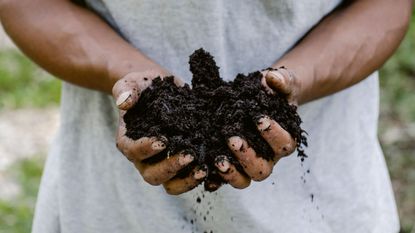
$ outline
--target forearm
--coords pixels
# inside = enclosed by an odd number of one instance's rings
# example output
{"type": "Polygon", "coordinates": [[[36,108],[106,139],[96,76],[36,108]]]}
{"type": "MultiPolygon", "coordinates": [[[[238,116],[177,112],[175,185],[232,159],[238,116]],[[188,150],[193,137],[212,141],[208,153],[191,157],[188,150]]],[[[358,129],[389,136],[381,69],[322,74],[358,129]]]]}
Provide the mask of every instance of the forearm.
{"type": "Polygon", "coordinates": [[[412,1],[408,0],[395,1],[391,0],[357,0],[344,8],[336,11],[326,18],[315,28],[296,46],[276,63],[274,67],[284,66],[293,71],[299,81],[298,102],[303,103],[331,94],[346,88],[360,81],[384,64],[398,46],[406,31],[410,20],[412,1]]]}
{"type": "Polygon", "coordinates": [[[6,31],[22,51],[37,63],[51,73],[64,80],[85,87],[111,93],[111,89],[115,82],[127,73],[161,69],[160,67],[125,41],[111,28],[95,14],[66,0],[0,0],[0,19],[6,31]]]}

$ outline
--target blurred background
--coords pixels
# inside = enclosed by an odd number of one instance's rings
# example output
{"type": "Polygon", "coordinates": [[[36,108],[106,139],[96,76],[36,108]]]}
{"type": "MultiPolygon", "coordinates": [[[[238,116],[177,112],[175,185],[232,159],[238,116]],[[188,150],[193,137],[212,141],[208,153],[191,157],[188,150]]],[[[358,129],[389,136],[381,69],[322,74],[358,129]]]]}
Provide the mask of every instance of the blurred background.
{"type": "MultiPolygon", "coordinates": [[[[19,52],[5,34],[0,25],[0,233],[26,233],[30,231],[36,197],[44,163],[50,141],[56,131],[59,120],[58,108],[61,83],[35,65],[19,52]]],[[[391,176],[399,211],[402,229],[401,233],[415,233],[415,17],[413,17],[410,29],[399,49],[380,71],[381,95],[381,112],[379,126],[379,136],[386,158],[391,176]]]]}

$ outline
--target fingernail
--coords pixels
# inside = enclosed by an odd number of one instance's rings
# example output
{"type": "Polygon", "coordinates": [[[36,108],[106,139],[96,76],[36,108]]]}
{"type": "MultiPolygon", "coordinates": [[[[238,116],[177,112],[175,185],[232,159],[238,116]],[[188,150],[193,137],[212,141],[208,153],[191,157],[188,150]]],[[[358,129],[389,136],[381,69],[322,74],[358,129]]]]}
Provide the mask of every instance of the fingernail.
{"type": "Polygon", "coordinates": [[[224,160],[224,161],[217,163],[217,166],[219,170],[220,171],[224,173],[228,172],[228,171],[230,168],[230,163],[228,161],[224,160]]]}
{"type": "Polygon", "coordinates": [[[205,178],[207,174],[207,168],[206,166],[202,166],[202,168],[201,168],[196,171],[195,170],[194,177],[197,181],[198,180],[205,178]]]}
{"type": "Polygon", "coordinates": [[[273,70],[269,72],[271,74],[270,77],[275,80],[278,80],[282,81],[284,80],[284,76],[283,75],[280,71],[277,70],[273,70]]]}
{"type": "Polygon", "coordinates": [[[237,136],[234,136],[228,139],[229,143],[233,150],[240,150],[242,148],[243,142],[241,138],[237,136]]]}
{"type": "Polygon", "coordinates": [[[155,151],[160,151],[166,148],[166,144],[164,142],[160,141],[156,141],[151,144],[151,148],[155,151]]]}
{"type": "Polygon", "coordinates": [[[270,118],[266,116],[265,116],[261,118],[257,121],[257,128],[261,131],[265,131],[269,129],[271,124],[270,118]]]}
{"type": "Polygon", "coordinates": [[[179,159],[179,164],[183,166],[184,165],[186,165],[190,163],[194,160],[194,157],[190,154],[185,154],[187,155],[180,156],[179,159]]]}
{"type": "Polygon", "coordinates": [[[126,103],[129,98],[131,98],[132,94],[132,92],[131,91],[128,91],[121,93],[119,97],[117,98],[116,103],[117,106],[120,107],[125,103],[126,103]]]}
{"type": "Polygon", "coordinates": [[[228,159],[224,156],[219,156],[216,158],[218,158],[215,163],[216,167],[220,170],[219,171],[224,173],[228,172],[229,168],[230,168],[230,164],[228,159]]]}

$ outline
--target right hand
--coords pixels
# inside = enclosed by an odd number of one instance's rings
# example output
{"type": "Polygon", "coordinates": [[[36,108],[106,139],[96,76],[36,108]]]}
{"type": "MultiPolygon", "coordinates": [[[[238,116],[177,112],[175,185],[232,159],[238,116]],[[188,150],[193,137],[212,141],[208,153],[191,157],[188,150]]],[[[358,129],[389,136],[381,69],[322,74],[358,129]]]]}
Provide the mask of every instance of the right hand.
{"type": "MultiPolygon", "coordinates": [[[[260,134],[273,150],[274,156],[271,160],[267,160],[257,155],[257,153],[247,141],[239,136],[233,136],[228,139],[228,146],[243,169],[243,172],[237,170],[235,166],[229,162],[229,159],[225,157],[219,157],[215,165],[219,171],[219,175],[228,183],[235,188],[242,189],[246,188],[250,185],[251,180],[258,181],[262,181],[271,175],[273,168],[280,159],[293,153],[296,148],[296,141],[291,135],[274,120],[267,116],[262,116],[256,123],[260,134]]],[[[297,105],[298,101],[298,92],[300,84],[292,72],[284,68],[270,70],[266,70],[262,72],[263,76],[262,83],[267,92],[272,95],[277,91],[286,95],[287,101],[291,104],[297,105]]]]}
{"type": "MultiPolygon", "coordinates": [[[[120,109],[119,124],[117,136],[117,147],[136,167],[146,182],[152,185],[163,185],[168,194],[177,195],[189,191],[199,184],[207,174],[204,170],[195,168],[188,177],[182,178],[176,178],[175,175],[182,169],[191,163],[194,159],[192,154],[179,153],[154,164],[143,163],[144,160],[159,153],[165,149],[167,140],[165,137],[143,137],[137,140],[133,140],[125,135],[126,131],[125,123],[123,117],[127,110],[133,107],[139,99],[140,94],[143,90],[151,85],[153,79],[157,77],[164,77],[170,75],[166,72],[154,71],[148,71],[146,72],[135,72],[129,73],[115,83],[112,91],[118,107],[120,109]]],[[[176,85],[181,86],[184,84],[180,79],[175,78],[176,85]]]]}

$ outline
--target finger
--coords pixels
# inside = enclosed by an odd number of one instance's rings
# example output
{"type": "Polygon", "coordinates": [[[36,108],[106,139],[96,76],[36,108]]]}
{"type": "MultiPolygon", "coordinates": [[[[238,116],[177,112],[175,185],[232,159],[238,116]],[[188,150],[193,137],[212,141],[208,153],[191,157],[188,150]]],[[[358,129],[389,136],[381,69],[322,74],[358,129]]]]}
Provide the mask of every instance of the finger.
{"type": "Polygon", "coordinates": [[[203,167],[199,167],[194,169],[190,174],[190,175],[184,178],[179,178],[177,177],[170,180],[164,183],[163,184],[164,187],[167,193],[173,195],[178,195],[185,192],[192,190],[194,188],[203,181],[207,174],[207,168],[208,167],[204,166],[203,167]]]}
{"type": "Polygon", "coordinates": [[[290,154],[293,153],[296,147],[296,143],[292,136],[276,122],[267,116],[264,116],[259,119],[257,123],[257,127],[260,132],[261,136],[266,140],[273,150],[277,159],[290,154]]]}
{"type": "Polygon", "coordinates": [[[133,140],[124,135],[117,139],[117,146],[120,151],[131,161],[141,161],[146,159],[163,151],[166,147],[166,141],[168,141],[163,138],[155,137],[143,137],[137,140],[133,140]]]}
{"type": "Polygon", "coordinates": [[[244,170],[251,179],[257,181],[261,181],[268,177],[271,173],[274,165],[272,161],[268,161],[262,158],[258,157],[256,153],[253,148],[249,146],[247,142],[238,136],[234,136],[228,139],[228,146],[234,154],[242,166],[244,170]]]}
{"type": "Polygon", "coordinates": [[[228,183],[233,187],[238,189],[242,189],[246,188],[250,185],[251,179],[245,175],[240,173],[233,164],[231,164],[227,158],[223,156],[224,157],[216,157],[218,158],[215,163],[215,165],[218,169],[219,171],[219,175],[228,183]]]}
{"type": "Polygon", "coordinates": [[[279,69],[277,70],[272,70],[267,72],[265,77],[266,81],[266,82],[272,89],[277,90],[287,95],[291,93],[292,89],[290,81],[290,76],[288,72],[284,69],[279,69]]]}
{"type": "Polygon", "coordinates": [[[144,180],[148,183],[154,185],[159,185],[166,182],[172,178],[183,168],[192,162],[194,158],[191,154],[185,153],[181,153],[174,155],[167,158],[155,164],[134,163],[135,165],[140,172],[144,180]]]}

